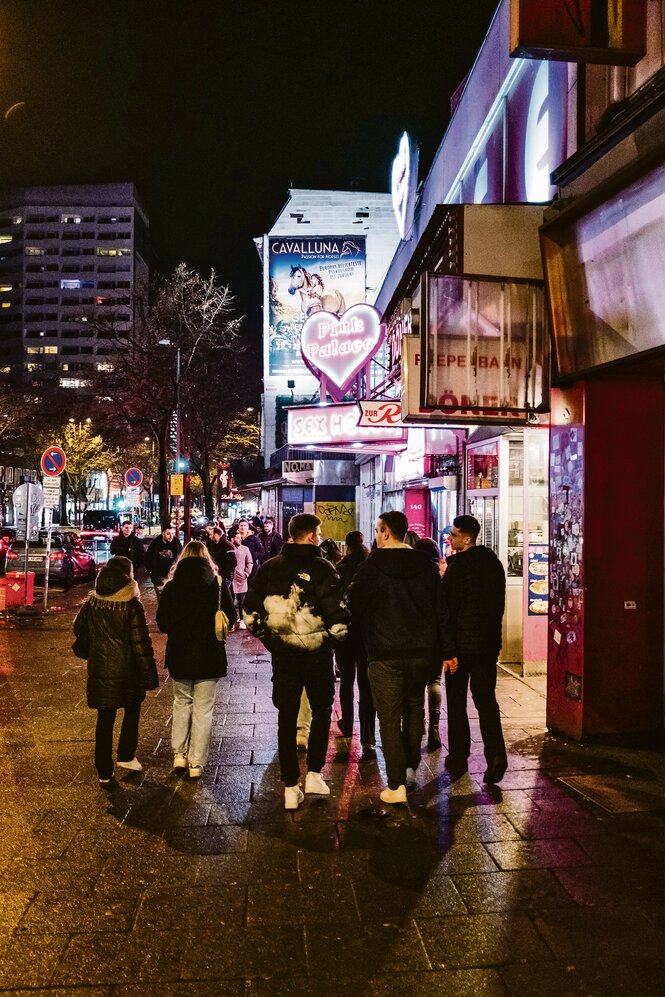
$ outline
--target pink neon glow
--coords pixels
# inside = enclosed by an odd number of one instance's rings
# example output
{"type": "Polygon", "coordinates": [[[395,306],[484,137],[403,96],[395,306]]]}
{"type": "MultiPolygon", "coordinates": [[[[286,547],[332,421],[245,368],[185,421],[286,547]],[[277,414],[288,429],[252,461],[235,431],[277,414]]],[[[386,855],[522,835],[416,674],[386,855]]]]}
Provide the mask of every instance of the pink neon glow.
{"type": "Polygon", "coordinates": [[[301,351],[305,364],[318,379],[325,378],[328,383],[327,387],[332,397],[341,400],[349,387],[362,369],[381,347],[385,328],[381,325],[379,313],[372,307],[366,304],[357,304],[348,309],[340,318],[326,311],[315,313],[304,323],[301,334],[301,351]]]}

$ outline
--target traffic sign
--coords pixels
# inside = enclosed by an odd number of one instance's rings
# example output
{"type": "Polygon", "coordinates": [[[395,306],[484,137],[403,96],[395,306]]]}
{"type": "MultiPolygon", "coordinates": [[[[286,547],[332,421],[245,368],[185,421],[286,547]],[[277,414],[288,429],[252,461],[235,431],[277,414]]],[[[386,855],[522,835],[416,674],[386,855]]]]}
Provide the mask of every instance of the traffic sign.
{"type": "Polygon", "coordinates": [[[139,486],[131,485],[127,485],[124,494],[126,506],[132,508],[141,504],[141,490],[139,486]]]}
{"type": "Polygon", "coordinates": [[[61,491],[61,479],[58,477],[46,477],[43,483],[43,499],[45,507],[56,508],[60,505],[61,491]]]}
{"type": "Polygon", "coordinates": [[[66,465],[66,456],[61,447],[55,445],[46,449],[42,455],[40,465],[43,474],[48,477],[57,477],[62,473],[66,465]]]}
{"type": "Polygon", "coordinates": [[[184,493],[184,475],[180,474],[172,474],[170,477],[170,492],[171,496],[182,496],[184,493]]]}
{"type": "Polygon", "coordinates": [[[140,486],[143,480],[143,475],[141,470],[132,466],[125,472],[125,483],[129,486],[140,486]]]}

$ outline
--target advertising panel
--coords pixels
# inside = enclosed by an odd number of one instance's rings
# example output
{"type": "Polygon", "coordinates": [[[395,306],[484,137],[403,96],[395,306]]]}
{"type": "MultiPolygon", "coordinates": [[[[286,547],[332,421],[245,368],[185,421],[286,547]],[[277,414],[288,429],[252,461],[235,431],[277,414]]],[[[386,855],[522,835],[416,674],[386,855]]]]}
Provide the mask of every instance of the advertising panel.
{"type": "Polygon", "coordinates": [[[288,442],[290,446],[341,445],[361,445],[406,443],[406,430],[388,425],[362,427],[358,425],[358,407],[354,402],[323,406],[302,406],[288,409],[288,442]]]}
{"type": "Polygon", "coordinates": [[[269,339],[268,375],[290,377],[309,374],[301,354],[301,333],[304,322],[319,311],[326,311],[339,318],[351,306],[365,302],[366,274],[366,252],[365,237],[352,236],[283,237],[269,239],[269,339]]]}

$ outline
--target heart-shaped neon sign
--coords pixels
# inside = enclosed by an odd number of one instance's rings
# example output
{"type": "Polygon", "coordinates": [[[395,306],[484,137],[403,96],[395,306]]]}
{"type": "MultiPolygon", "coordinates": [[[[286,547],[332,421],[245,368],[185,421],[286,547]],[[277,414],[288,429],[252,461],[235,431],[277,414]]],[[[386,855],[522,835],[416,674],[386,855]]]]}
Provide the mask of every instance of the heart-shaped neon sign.
{"type": "Polygon", "coordinates": [[[381,347],[385,328],[381,325],[379,313],[371,305],[357,304],[345,311],[341,317],[325,311],[314,313],[303,325],[301,335],[301,350],[304,362],[318,380],[326,379],[326,388],[331,396],[339,401],[362,369],[381,347]]]}

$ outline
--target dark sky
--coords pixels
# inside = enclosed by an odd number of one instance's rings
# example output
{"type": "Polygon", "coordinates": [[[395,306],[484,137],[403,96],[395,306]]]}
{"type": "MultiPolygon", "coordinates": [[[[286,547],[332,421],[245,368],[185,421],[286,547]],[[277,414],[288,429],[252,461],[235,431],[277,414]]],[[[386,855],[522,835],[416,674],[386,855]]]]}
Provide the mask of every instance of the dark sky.
{"type": "Polygon", "coordinates": [[[0,115],[18,100],[26,103],[7,120],[0,117],[0,185],[134,180],[150,216],[153,244],[161,268],[168,269],[181,259],[206,272],[212,266],[236,294],[238,305],[255,331],[260,319],[260,268],[251,237],[267,230],[286,199],[288,186],[348,188],[357,179],[362,189],[387,190],[390,166],[401,132],[406,128],[421,146],[420,179],[425,176],[448,119],[449,97],[471,67],[498,0],[313,0],[0,0],[0,115]]]}

